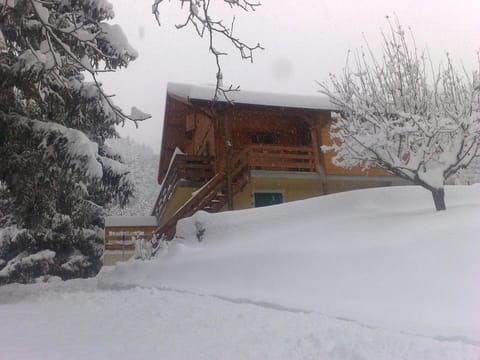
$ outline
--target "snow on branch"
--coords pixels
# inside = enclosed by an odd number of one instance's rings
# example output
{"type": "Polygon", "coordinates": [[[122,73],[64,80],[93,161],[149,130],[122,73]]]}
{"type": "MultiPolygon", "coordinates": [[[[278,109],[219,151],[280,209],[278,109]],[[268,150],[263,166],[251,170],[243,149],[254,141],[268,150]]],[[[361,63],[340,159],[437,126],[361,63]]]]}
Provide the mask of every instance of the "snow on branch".
{"type": "Polygon", "coordinates": [[[4,277],[5,278],[11,275],[11,273],[18,271],[25,271],[25,268],[36,266],[48,267],[49,265],[53,263],[53,260],[56,254],[54,251],[46,249],[30,255],[26,252],[22,252],[14,258],[9,261],[0,271],[0,278],[4,277]]]}
{"type": "MultiPolygon", "coordinates": [[[[224,20],[220,19],[215,19],[211,17],[210,0],[179,0],[181,6],[187,13],[186,18],[184,22],[176,25],[177,30],[190,26],[194,28],[198,36],[202,38],[207,35],[209,43],[209,49],[215,59],[217,69],[215,99],[216,101],[220,95],[227,99],[228,92],[240,90],[234,86],[224,87],[222,82],[223,78],[221,67],[220,57],[228,53],[215,47],[217,37],[225,39],[238,51],[242,59],[253,62],[254,50],[263,50],[263,47],[258,43],[254,45],[249,45],[234,34],[234,27],[236,18],[234,17],[229,25],[225,24],[224,20]]],[[[232,8],[238,8],[244,11],[253,11],[262,4],[247,0],[222,0],[232,8]]],[[[152,7],[152,12],[160,26],[160,16],[159,7],[163,0],[154,0],[152,7]]]]}
{"type": "Polygon", "coordinates": [[[0,51],[6,50],[7,48],[5,38],[1,29],[0,30],[0,51]]]}
{"type": "Polygon", "coordinates": [[[131,120],[138,126],[137,122],[152,117],[144,112],[144,117],[133,117],[122,112],[120,108],[114,105],[111,99],[112,95],[106,94],[96,76],[98,73],[113,71],[118,68],[125,67],[138,57],[138,53],[129,43],[120,26],[109,24],[105,22],[92,23],[86,14],[98,17],[98,21],[110,19],[114,16],[112,4],[105,0],[88,1],[80,11],[68,1],[64,4],[64,11],[61,15],[56,11],[50,11],[50,7],[54,7],[58,5],[38,0],[29,0],[33,10],[42,28],[45,39],[41,44],[41,53],[32,49],[33,54],[43,56],[47,60],[39,59],[46,64],[46,69],[55,69],[54,76],[62,83],[59,72],[68,65],[90,74],[104,101],[118,117],[122,123],[126,120],[131,120]],[[78,56],[78,48],[83,48],[83,56],[78,56]],[[99,68],[103,62],[104,69],[99,68]],[[74,46],[77,51],[72,50],[74,46]],[[69,13],[65,9],[70,9],[69,13]]]}
{"type": "Polygon", "coordinates": [[[72,168],[80,171],[90,178],[102,178],[103,174],[102,164],[98,160],[98,144],[89,140],[87,136],[82,132],[78,130],[66,127],[57,123],[37,121],[33,119],[32,123],[34,132],[42,133],[43,140],[40,146],[45,152],[46,155],[56,156],[59,153],[65,153],[67,160],[72,168]]]}
{"type": "Polygon", "coordinates": [[[330,84],[320,84],[321,90],[340,110],[331,127],[331,136],[334,142],[331,146],[325,146],[323,150],[336,152],[333,158],[335,165],[347,168],[358,167],[381,167],[396,175],[420,185],[433,192],[442,192],[445,181],[462,168],[466,168],[479,153],[480,143],[480,84],[478,70],[471,75],[457,72],[447,54],[446,63],[436,72],[426,51],[418,51],[413,40],[409,41],[405,32],[398,22],[390,25],[390,32],[383,35],[383,52],[381,57],[376,57],[367,42],[366,48],[354,53],[353,59],[349,58],[342,74],[330,76],[330,84]]]}
{"type": "Polygon", "coordinates": [[[151,115],[147,113],[142,112],[141,110],[134,106],[131,108],[131,112],[129,116],[132,119],[139,121],[145,120],[151,117],[151,115]]]}
{"type": "Polygon", "coordinates": [[[123,176],[131,173],[131,171],[128,166],[127,166],[119,161],[106,157],[102,156],[99,159],[105,169],[109,171],[113,174],[120,176],[123,176]]]}
{"type": "Polygon", "coordinates": [[[120,26],[116,24],[112,25],[104,22],[100,24],[101,32],[98,36],[98,38],[105,42],[104,48],[102,48],[103,53],[108,55],[113,58],[119,59],[123,63],[127,64],[138,57],[138,52],[129,44],[127,39],[120,26]]]}

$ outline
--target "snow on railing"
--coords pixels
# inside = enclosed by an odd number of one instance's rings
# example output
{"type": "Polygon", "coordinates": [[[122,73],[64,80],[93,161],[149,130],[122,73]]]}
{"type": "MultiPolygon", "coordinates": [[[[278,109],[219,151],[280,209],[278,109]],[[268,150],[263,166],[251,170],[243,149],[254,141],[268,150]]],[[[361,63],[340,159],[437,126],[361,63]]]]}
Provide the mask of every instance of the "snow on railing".
{"type": "Polygon", "coordinates": [[[213,158],[211,157],[192,155],[177,153],[172,160],[167,173],[161,187],[159,195],[155,204],[153,214],[159,219],[163,216],[167,205],[174,191],[179,180],[183,179],[191,181],[205,182],[213,177],[213,158]]]}

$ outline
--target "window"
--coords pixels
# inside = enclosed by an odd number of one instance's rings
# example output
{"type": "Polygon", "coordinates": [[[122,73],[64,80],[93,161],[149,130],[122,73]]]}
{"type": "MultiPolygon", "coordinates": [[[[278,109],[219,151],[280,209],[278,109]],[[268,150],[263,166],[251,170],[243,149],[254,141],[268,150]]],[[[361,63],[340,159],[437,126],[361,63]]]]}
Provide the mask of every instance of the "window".
{"type": "Polygon", "coordinates": [[[278,144],[279,142],[278,138],[275,134],[269,133],[250,133],[249,136],[250,142],[253,144],[264,144],[269,145],[278,144]]]}
{"type": "Polygon", "coordinates": [[[261,207],[284,203],[283,202],[283,193],[279,192],[254,192],[254,206],[257,207],[261,207]]]}

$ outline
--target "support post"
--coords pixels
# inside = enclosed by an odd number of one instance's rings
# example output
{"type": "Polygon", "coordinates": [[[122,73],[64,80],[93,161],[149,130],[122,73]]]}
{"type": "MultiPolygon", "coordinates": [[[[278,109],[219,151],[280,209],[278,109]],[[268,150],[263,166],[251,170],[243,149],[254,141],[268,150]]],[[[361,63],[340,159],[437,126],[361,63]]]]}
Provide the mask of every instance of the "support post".
{"type": "Polygon", "coordinates": [[[226,164],[225,164],[227,187],[227,206],[228,210],[234,210],[233,199],[233,189],[232,168],[233,148],[233,144],[231,124],[231,112],[227,111],[224,115],[225,137],[225,155],[226,164]]]}
{"type": "Polygon", "coordinates": [[[320,162],[319,145],[317,128],[313,127],[311,128],[310,129],[311,141],[313,149],[314,164],[314,168],[316,172],[320,172],[321,171],[320,162]]]}

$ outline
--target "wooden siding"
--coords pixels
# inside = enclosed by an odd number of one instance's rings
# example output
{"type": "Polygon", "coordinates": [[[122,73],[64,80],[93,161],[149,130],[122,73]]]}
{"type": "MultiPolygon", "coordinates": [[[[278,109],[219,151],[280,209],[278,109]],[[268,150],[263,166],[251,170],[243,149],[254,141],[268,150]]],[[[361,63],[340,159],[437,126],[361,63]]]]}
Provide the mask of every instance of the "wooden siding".
{"type": "Polygon", "coordinates": [[[307,199],[313,197],[323,195],[323,187],[322,182],[319,178],[307,179],[297,178],[299,179],[283,178],[279,175],[278,177],[260,178],[253,178],[249,184],[240,192],[234,197],[234,209],[243,209],[252,208],[254,200],[253,198],[254,192],[258,192],[279,191],[283,194],[285,202],[307,199]]]}
{"type": "MultiPolygon", "coordinates": [[[[243,106],[229,106],[213,113],[208,106],[186,104],[177,99],[167,97],[167,101],[159,173],[159,183],[163,182],[175,147],[187,154],[192,155],[212,156],[215,160],[214,167],[216,173],[226,168],[228,156],[233,157],[247,146],[253,144],[252,138],[256,135],[272,136],[275,140],[273,144],[265,145],[296,146],[306,146],[311,147],[313,143],[319,146],[319,136],[315,140],[311,134],[318,134],[320,128],[330,121],[330,116],[328,112],[297,109],[261,108],[251,108],[243,106]]],[[[319,167],[320,156],[317,152],[316,157],[317,171],[319,167]]]]}
{"type": "MultiPolygon", "coordinates": [[[[333,164],[332,159],[335,155],[334,151],[329,151],[325,152],[322,152],[323,160],[323,167],[326,175],[335,175],[358,176],[393,176],[388,172],[379,168],[372,168],[364,171],[362,168],[358,167],[347,169],[336,166],[333,164]]],[[[328,124],[321,129],[321,145],[325,145],[328,146],[333,144],[333,141],[330,136],[330,124],[328,124]]]]}
{"type": "Polygon", "coordinates": [[[194,120],[195,125],[191,135],[191,140],[187,141],[185,151],[185,153],[195,155],[204,156],[215,157],[216,153],[215,148],[214,121],[207,116],[201,113],[195,112],[192,116],[194,120]]]}
{"type": "Polygon", "coordinates": [[[371,188],[380,187],[392,186],[392,181],[386,177],[384,181],[379,179],[371,180],[367,178],[363,179],[350,179],[346,176],[345,179],[337,179],[327,180],[324,184],[324,188],[325,194],[331,194],[341,192],[354,190],[371,188]]]}
{"type": "Polygon", "coordinates": [[[252,110],[243,110],[235,112],[231,111],[225,115],[232,119],[232,127],[233,149],[240,149],[251,143],[250,135],[255,133],[266,134],[270,133],[276,137],[277,141],[276,145],[287,146],[311,146],[312,142],[311,140],[310,129],[320,125],[320,123],[328,121],[328,117],[323,114],[314,114],[307,111],[295,110],[272,110],[268,111],[252,110]]]}
{"type": "Polygon", "coordinates": [[[153,234],[157,227],[155,226],[111,226],[105,228],[105,250],[128,251],[134,251],[134,238],[138,239],[153,240],[153,234]]]}
{"type": "Polygon", "coordinates": [[[192,113],[190,106],[176,99],[167,96],[166,102],[166,106],[161,149],[161,154],[159,166],[158,181],[160,184],[163,180],[163,178],[166,174],[172,156],[176,148],[178,148],[185,153],[187,144],[186,123],[186,119],[188,115],[192,113]]]}

